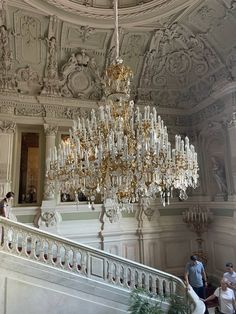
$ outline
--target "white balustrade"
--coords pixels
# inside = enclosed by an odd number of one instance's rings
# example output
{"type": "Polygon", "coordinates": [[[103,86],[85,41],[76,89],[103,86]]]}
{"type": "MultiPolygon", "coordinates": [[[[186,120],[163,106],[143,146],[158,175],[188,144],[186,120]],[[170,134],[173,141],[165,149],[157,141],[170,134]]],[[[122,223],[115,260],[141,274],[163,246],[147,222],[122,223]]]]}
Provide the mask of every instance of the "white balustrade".
{"type": "Polygon", "coordinates": [[[0,246],[0,251],[48,265],[84,276],[126,289],[131,290],[135,288],[144,288],[156,295],[168,298],[171,294],[176,294],[183,297],[190,306],[193,314],[196,304],[191,295],[187,292],[183,282],[179,278],[166,273],[120,257],[66,239],[29,226],[0,217],[0,235],[3,231],[3,242],[0,246]]]}

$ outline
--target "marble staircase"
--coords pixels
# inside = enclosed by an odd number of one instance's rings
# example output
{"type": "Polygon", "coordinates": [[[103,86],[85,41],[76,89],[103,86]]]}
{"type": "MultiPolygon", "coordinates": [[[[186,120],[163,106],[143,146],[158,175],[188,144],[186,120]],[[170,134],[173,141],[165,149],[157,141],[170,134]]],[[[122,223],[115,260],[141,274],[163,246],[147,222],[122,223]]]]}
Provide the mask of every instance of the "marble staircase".
{"type": "Polygon", "coordinates": [[[186,292],[185,286],[179,278],[169,274],[117,256],[105,252],[85,245],[80,244],[29,226],[0,217],[0,230],[3,235],[0,250],[0,266],[1,270],[0,291],[4,297],[0,298],[0,308],[5,309],[0,314],[16,314],[20,308],[25,314],[38,314],[43,312],[53,314],[72,314],[76,313],[113,314],[128,313],[129,294],[135,287],[142,287],[163,298],[164,296],[163,308],[168,308],[168,297],[173,294],[179,294],[189,305],[192,314],[204,314],[204,306],[192,290],[186,292]]]}

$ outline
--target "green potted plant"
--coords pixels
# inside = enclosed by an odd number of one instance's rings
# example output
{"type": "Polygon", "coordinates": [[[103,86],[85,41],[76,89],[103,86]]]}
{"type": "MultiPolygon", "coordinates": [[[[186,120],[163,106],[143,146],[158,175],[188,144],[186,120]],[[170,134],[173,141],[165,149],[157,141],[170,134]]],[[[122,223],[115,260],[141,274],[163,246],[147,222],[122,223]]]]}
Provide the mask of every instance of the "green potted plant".
{"type": "Polygon", "coordinates": [[[144,289],[139,288],[133,290],[130,296],[130,301],[129,310],[130,314],[162,314],[166,313],[171,314],[187,314],[191,313],[189,306],[185,303],[182,297],[175,295],[170,296],[172,297],[166,298],[157,296],[144,289]],[[170,305],[166,311],[162,308],[162,304],[163,300],[167,301],[170,305]]]}
{"type": "Polygon", "coordinates": [[[130,296],[130,301],[129,310],[130,314],[164,314],[163,310],[161,308],[161,300],[149,292],[144,289],[140,288],[138,288],[133,290],[130,296]]]}
{"type": "Polygon", "coordinates": [[[191,313],[189,305],[184,302],[184,298],[180,296],[176,295],[171,295],[171,297],[169,299],[170,305],[168,310],[168,314],[187,314],[191,313]]]}

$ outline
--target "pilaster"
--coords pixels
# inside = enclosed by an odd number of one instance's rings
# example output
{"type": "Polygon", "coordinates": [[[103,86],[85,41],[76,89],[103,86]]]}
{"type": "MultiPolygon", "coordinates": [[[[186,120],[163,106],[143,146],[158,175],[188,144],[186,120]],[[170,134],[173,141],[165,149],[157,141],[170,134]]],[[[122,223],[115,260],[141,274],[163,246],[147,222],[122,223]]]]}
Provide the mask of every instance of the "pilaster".
{"type": "MultiPolygon", "coordinates": [[[[47,168],[48,168],[48,164],[50,157],[50,153],[54,148],[56,143],[56,137],[58,129],[58,126],[54,125],[44,124],[44,128],[45,132],[46,140],[45,155],[47,168]]],[[[44,193],[44,200],[51,200],[55,199],[55,182],[50,180],[50,182],[45,176],[44,193]]]]}
{"type": "Polygon", "coordinates": [[[236,113],[235,111],[232,115],[232,119],[230,121],[227,125],[228,138],[229,142],[230,161],[231,163],[231,172],[232,180],[233,188],[232,186],[233,195],[231,196],[232,200],[236,200],[236,144],[235,146],[236,138],[236,113]]]}
{"type": "Polygon", "coordinates": [[[16,128],[16,126],[15,122],[6,120],[0,120],[0,141],[1,145],[0,154],[0,197],[4,197],[6,193],[12,189],[12,161],[13,145],[13,141],[16,128]]]}

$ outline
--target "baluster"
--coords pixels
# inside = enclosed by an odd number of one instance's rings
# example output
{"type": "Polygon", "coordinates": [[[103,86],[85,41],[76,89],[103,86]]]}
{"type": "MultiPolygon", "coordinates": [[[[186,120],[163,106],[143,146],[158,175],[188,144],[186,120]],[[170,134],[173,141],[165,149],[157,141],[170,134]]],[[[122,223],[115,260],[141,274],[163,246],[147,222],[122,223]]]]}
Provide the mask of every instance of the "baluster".
{"type": "Polygon", "coordinates": [[[115,283],[116,281],[117,266],[115,262],[112,262],[112,283],[115,283]]]}
{"type": "Polygon", "coordinates": [[[174,294],[174,282],[173,281],[169,281],[169,294],[172,295],[174,294]]]}
{"type": "Polygon", "coordinates": [[[65,261],[66,250],[63,244],[58,252],[58,262],[62,268],[64,268],[65,262],[65,261]]]}
{"type": "Polygon", "coordinates": [[[68,270],[70,269],[69,264],[69,251],[67,246],[65,249],[65,262],[64,267],[67,271],[68,270]]]}
{"type": "Polygon", "coordinates": [[[36,260],[40,260],[41,246],[41,244],[42,240],[40,238],[36,237],[35,240],[35,256],[36,260]]]}
{"type": "Polygon", "coordinates": [[[59,250],[59,243],[55,241],[54,240],[53,245],[55,249],[56,250],[52,251],[53,258],[52,256],[53,265],[58,266],[59,264],[59,255],[58,257],[59,253],[58,254],[59,250]]]}
{"type": "Polygon", "coordinates": [[[165,281],[165,296],[168,297],[170,296],[170,282],[167,278],[165,281]]]}
{"type": "Polygon", "coordinates": [[[112,262],[109,260],[107,260],[108,264],[108,272],[107,281],[110,283],[112,283],[112,262]]]}
{"type": "Polygon", "coordinates": [[[44,255],[44,240],[42,237],[40,240],[40,254],[39,259],[41,262],[45,262],[46,261],[44,255]]]}
{"type": "Polygon", "coordinates": [[[22,246],[23,237],[22,232],[19,231],[17,234],[16,245],[16,249],[18,253],[18,255],[21,255],[23,250],[23,244],[22,246]]]}
{"type": "Polygon", "coordinates": [[[143,274],[143,283],[144,289],[148,290],[149,292],[149,277],[147,273],[145,271],[143,274]]]}
{"type": "Polygon", "coordinates": [[[14,254],[17,254],[18,253],[17,246],[18,246],[17,241],[17,229],[16,231],[13,227],[12,241],[11,248],[12,248],[11,252],[14,254]]]}
{"type": "Polygon", "coordinates": [[[27,234],[28,233],[24,232],[22,234],[22,255],[23,255],[27,257],[28,257],[27,250],[27,234]]]}
{"type": "Polygon", "coordinates": [[[167,296],[166,291],[166,283],[165,279],[163,280],[162,281],[162,296],[163,294],[165,298],[167,296]]]}
{"type": "Polygon", "coordinates": [[[138,281],[137,282],[137,288],[142,288],[142,273],[141,272],[137,270],[138,281]]]}
{"type": "Polygon", "coordinates": [[[47,256],[48,264],[53,265],[54,265],[53,260],[53,254],[52,250],[53,248],[53,244],[52,240],[48,240],[48,254],[47,256]]]}
{"type": "Polygon", "coordinates": [[[130,288],[133,289],[135,288],[135,273],[136,269],[132,268],[131,270],[130,268],[131,273],[130,280],[130,288]]]}
{"type": "Polygon", "coordinates": [[[161,281],[158,276],[157,278],[156,276],[157,288],[157,293],[158,295],[162,295],[161,281]]]}
{"type": "Polygon", "coordinates": [[[123,278],[124,276],[123,281],[123,287],[125,288],[129,288],[128,283],[128,270],[127,265],[124,265],[124,269],[123,278]]]}
{"type": "Polygon", "coordinates": [[[121,269],[121,265],[120,264],[116,264],[116,274],[115,281],[116,285],[120,285],[120,281],[121,277],[120,275],[121,269]]]}
{"type": "Polygon", "coordinates": [[[36,238],[35,236],[31,236],[31,253],[30,255],[32,259],[36,259],[37,258],[36,255],[36,238]]]}
{"type": "Polygon", "coordinates": [[[81,274],[89,276],[91,275],[90,262],[90,257],[89,253],[86,253],[83,249],[81,259],[81,274]]]}
{"type": "Polygon", "coordinates": [[[156,280],[154,275],[151,275],[152,281],[152,283],[151,288],[153,294],[154,292],[155,296],[157,294],[156,287],[156,280]]]}
{"type": "Polygon", "coordinates": [[[77,256],[76,251],[73,247],[72,251],[73,253],[73,262],[72,260],[73,265],[72,269],[75,273],[76,272],[78,271],[77,266],[77,256]]]}
{"type": "MultiPolygon", "coordinates": [[[[81,270],[81,266],[82,254],[80,250],[78,250],[77,255],[77,261],[76,262],[77,266],[76,264],[77,268],[77,270],[80,274],[81,270]]],[[[90,272],[90,269],[89,270],[90,272]]]]}

